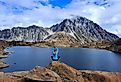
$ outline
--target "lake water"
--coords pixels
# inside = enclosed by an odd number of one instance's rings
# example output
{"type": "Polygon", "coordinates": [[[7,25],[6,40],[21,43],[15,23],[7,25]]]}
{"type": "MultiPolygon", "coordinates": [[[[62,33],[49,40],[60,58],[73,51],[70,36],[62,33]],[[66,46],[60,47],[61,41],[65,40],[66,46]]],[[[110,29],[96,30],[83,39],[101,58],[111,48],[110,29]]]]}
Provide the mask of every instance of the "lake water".
{"type": "MultiPolygon", "coordinates": [[[[121,54],[111,52],[111,51],[97,49],[79,48],[59,48],[59,51],[60,61],[65,63],[77,69],[84,70],[93,70],[104,71],[121,72],[121,54]]],[[[17,46],[13,47],[5,49],[7,51],[12,51],[16,52],[8,56],[8,58],[3,59],[4,61],[10,65],[10,67],[2,69],[0,69],[0,71],[8,72],[19,71],[30,70],[36,66],[38,65],[44,67],[45,67],[52,61],[50,57],[52,55],[51,48],[40,48],[25,46],[17,46]]]]}

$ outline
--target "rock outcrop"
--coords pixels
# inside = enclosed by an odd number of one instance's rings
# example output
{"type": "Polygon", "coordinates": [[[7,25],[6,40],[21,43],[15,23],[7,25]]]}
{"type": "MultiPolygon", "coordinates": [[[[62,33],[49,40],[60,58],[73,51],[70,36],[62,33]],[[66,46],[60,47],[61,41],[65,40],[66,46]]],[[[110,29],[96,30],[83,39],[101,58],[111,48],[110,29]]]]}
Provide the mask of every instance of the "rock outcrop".
{"type": "Polygon", "coordinates": [[[6,53],[1,51],[4,49],[5,49],[5,48],[10,46],[8,42],[6,41],[0,40],[0,54],[4,54],[6,53]]]}
{"type": "Polygon", "coordinates": [[[7,57],[6,53],[7,54],[9,53],[4,51],[5,50],[2,50],[9,46],[8,42],[6,41],[4,41],[0,40],[0,64],[0,68],[4,68],[10,66],[1,60],[2,58],[6,58],[7,57]]]}
{"type": "Polygon", "coordinates": [[[47,68],[55,72],[61,77],[63,82],[84,82],[84,81],[81,75],[81,72],[71,67],[70,67],[67,65],[63,63],[58,62],[54,61],[56,62],[52,62],[47,68]]]}
{"type": "Polygon", "coordinates": [[[29,71],[14,72],[10,73],[6,73],[0,72],[0,82],[40,82],[44,81],[51,82],[121,82],[121,73],[112,72],[108,72],[94,71],[78,70],[75,69],[61,62],[57,61],[50,63],[50,65],[45,68],[41,67],[38,66],[33,69],[29,71]]]}
{"type": "Polygon", "coordinates": [[[6,73],[0,72],[0,82],[43,82],[41,81],[46,82],[44,81],[51,82],[62,82],[60,76],[54,72],[46,68],[38,67],[38,66],[33,69],[29,71],[14,72],[10,73],[6,73]]]}
{"type": "Polygon", "coordinates": [[[9,65],[4,62],[0,60],[0,69],[3,68],[9,67],[9,65]]]}

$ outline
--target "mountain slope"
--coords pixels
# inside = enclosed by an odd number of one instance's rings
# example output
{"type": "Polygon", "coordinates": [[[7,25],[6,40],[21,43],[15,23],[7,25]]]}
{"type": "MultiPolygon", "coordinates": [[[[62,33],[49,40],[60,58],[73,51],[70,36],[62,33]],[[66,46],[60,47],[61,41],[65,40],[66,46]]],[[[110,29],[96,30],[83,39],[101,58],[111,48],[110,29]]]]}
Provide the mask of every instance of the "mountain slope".
{"type": "Polygon", "coordinates": [[[121,54],[121,38],[119,38],[119,39],[113,42],[109,48],[108,46],[109,50],[117,52],[120,52],[121,54]]]}
{"type": "MultiPolygon", "coordinates": [[[[65,36],[68,36],[73,39],[73,38],[78,41],[82,44],[89,43],[91,42],[104,40],[113,41],[119,38],[119,37],[111,33],[110,33],[103,29],[98,25],[92,21],[89,20],[83,17],[80,17],[78,16],[70,19],[66,19],[64,20],[59,24],[53,25],[53,26],[49,28],[45,28],[36,26],[35,25],[31,26],[24,28],[26,27],[15,27],[11,29],[7,29],[0,31],[0,40],[7,40],[24,41],[30,42],[33,41],[39,41],[46,40],[48,36],[49,39],[48,40],[54,39],[53,38],[51,35],[57,34],[55,33],[58,32],[64,32],[68,34],[65,36]],[[49,36],[51,36],[50,38],[49,36]],[[73,37],[70,37],[71,36],[73,37]]],[[[61,35],[56,36],[58,35],[56,35],[55,40],[59,39],[59,37],[61,35]]]]}
{"type": "Polygon", "coordinates": [[[74,36],[77,40],[81,41],[82,44],[94,41],[103,40],[107,40],[112,41],[118,39],[118,36],[114,35],[115,34],[110,33],[103,29],[98,25],[92,21],[89,20],[83,17],[81,17],[77,16],[77,17],[71,19],[67,19],[63,20],[60,24],[53,25],[51,28],[52,31],[54,32],[58,32],[63,31],[67,33],[69,33],[74,36]]]}
{"type": "Polygon", "coordinates": [[[58,32],[56,33],[55,33],[51,35],[44,39],[47,41],[48,41],[52,42],[54,46],[68,47],[72,47],[75,46],[76,48],[76,44],[78,48],[79,44],[79,43],[74,37],[67,33],[63,32],[58,32]]]}
{"type": "Polygon", "coordinates": [[[43,40],[44,37],[50,34],[46,31],[47,30],[42,27],[40,27],[33,25],[34,26],[30,26],[26,28],[22,27],[15,27],[11,29],[6,29],[1,31],[0,34],[0,39],[7,40],[24,41],[38,41],[43,40]]]}

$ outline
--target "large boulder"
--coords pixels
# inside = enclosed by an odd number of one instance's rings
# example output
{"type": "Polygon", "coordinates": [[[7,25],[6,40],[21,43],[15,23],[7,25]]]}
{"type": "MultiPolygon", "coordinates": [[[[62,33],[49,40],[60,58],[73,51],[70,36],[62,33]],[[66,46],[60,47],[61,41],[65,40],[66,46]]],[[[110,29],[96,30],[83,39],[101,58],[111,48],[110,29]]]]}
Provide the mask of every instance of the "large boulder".
{"type": "Polygon", "coordinates": [[[63,82],[84,82],[84,80],[81,75],[81,72],[63,63],[56,61],[55,61],[51,63],[47,68],[55,72],[62,78],[63,82]]]}
{"type": "Polygon", "coordinates": [[[28,73],[24,78],[26,81],[32,81],[30,80],[39,81],[45,81],[58,82],[62,82],[60,76],[53,71],[50,70],[46,68],[38,67],[36,67],[28,73]]]}
{"type": "MultiPolygon", "coordinates": [[[[38,66],[33,69],[29,71],[16,72],[10,73],[5,73],[4,77],[6,77],[13,80],[13,82],[39,82],[43,81],[54,82],[62,82],[60,76],[54,72],[46,68],[40,67],[38,66]]],[[[0,82],[5,79],[6,78],[1,78],[1,81],[0,82]]]]}
{"type": "Polygon", "coordinates": [[[82,71],[78,70],[77,70],[63,63],[56,61],[57,62],[52,62],[47,68],[55,72],[61,77],[63,82],[121,82],[121,74],[119,73],[104,72],[95,71],[91,71],[81,70],[82,71]]]}

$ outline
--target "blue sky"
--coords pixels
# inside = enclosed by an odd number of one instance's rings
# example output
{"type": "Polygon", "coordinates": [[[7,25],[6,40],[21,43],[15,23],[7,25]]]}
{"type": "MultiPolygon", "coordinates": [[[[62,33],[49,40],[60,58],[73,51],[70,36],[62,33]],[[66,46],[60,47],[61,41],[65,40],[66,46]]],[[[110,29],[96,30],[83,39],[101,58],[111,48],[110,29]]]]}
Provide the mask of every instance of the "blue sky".
{"type": "Polygon", "coordinates": [[[54,24],[61,22],[62,20],[66,18],[70,18],[75,15],[76,17],[77,15],[80,16],[85,17],[93,21],[98,24],[102,27],[108,31],[116,34],[120,36],[121,36],[121,8],[120,10],[121,4],[121,0],[0,0],[0,29],[11,28],[15,26],[28,26],[33,24],[45,27],[49,27],[53,25],[54,24]]]}
{"type": "Polygon", "coordinates": [[[53,5],[51,6],[55,6],[53,7],[58,6],[62,8],[69,4],[72,0],[50,0],[49,3],[53,5]]]}

